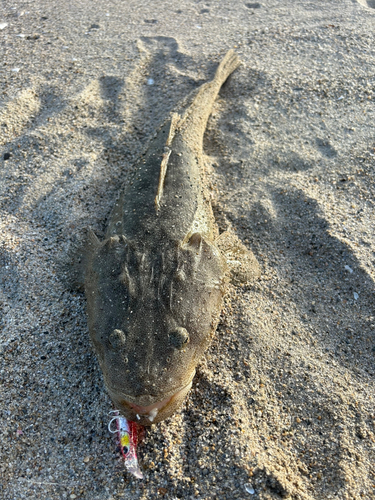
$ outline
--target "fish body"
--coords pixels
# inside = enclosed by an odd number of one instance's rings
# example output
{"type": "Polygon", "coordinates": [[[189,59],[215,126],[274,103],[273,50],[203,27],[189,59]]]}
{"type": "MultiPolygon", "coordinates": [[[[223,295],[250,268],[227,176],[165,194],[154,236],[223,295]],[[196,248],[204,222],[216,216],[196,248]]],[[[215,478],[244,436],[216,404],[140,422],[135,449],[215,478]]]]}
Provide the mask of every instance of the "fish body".
{"type": "Polygon", "coordinates": [[[90,335],[96,351],[108,391],[115,405],[127,419],[148,426],[170,416],[182,403],[191,386],[197,364],[212,340],[219,319],[226,282],[227,260],[217,243],[219,235],[207,190],[203,157],[203,136],[213,104],[222,85],[240,63],[236,54],[230,50],[220,64],[212,81],[201,86],[189,107],[181,114],[174,113],[158,130],[145,153],[137,160],[133,175],[123,190],[112,211],[104,241],[99,241],[92,232],[88,241],[84,279],[90,335]]]}

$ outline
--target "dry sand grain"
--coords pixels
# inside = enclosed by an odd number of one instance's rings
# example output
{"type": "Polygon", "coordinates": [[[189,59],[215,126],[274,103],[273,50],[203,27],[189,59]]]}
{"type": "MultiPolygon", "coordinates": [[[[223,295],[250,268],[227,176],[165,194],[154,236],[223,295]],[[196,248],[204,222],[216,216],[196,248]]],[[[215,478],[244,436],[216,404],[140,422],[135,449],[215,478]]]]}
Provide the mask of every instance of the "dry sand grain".
{"type": "Polygon", "coordinates": [[[0,96],[1,282],[0,497],[6,499],[230,499],[375,499],[375,326],[374,293],[375,239],[374,235],[375,153],[374,115],[375,83],[375,2],[368,0],[339,1],[265,0],[258,3],[221,1],[102,1],[59,2],[52,0],[4,2],[0,14],[0,96]],[[218,61],[228,48],[235,48],[244,62],[223,88],[206,132],[205,149],[213,168],[211,181],[216,193],[215,212],[222,230],[230,225],[254,251],[262,265],[262,279],[248,286],[230,289],[214,343],[201,364],[186,405],[172,418],[147,431],[138,451],[146,479],[141,482],[127,475],[106,426],[111,405],[89,342],[83,294],[69,291],[60,278],[58,267],[88,225],[100,235],[104,231],[106,218],[133,162],[156,128],[188,93],[212,76],[218,61]]]}

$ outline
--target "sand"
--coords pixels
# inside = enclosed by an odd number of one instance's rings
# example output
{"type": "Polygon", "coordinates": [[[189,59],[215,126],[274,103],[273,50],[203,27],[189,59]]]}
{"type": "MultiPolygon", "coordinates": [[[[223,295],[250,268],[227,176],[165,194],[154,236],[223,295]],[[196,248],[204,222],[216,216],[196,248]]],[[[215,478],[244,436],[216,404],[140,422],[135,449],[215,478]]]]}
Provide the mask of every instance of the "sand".
{"type": "Polygon", "coordinates": [[[224,1],[93,1],[68,2],[52,0],[4,2],[0,14],[1,65],[0,70],[1,308],[0,357],[0,499],[125,499],[375,499],[375,324],[374,295],[375,237],[374,233],[375,155],[374,123],[375,3],[371,0],[315,0],[264,0],[254,3],[224,1]],[[113,203],[136,158],[161,123],[186,95],[213,76],[217,63],[230,47],[238,51],[243,63],[223,87],[207,129],[205,145],[215,197],[215,212],[221,231],[230,226],[255,253],[263,269],[260,280],[241,287],[230,286],[215,339],[199,368],[188,400],[174,417],[146,431],[137,451],[145,477],[142,482],[127,475],[107,425],[112,407],[88,335],[83,294],[67,287],[60,273],[61,264],[89,225],[101,237],[113,203]]]}

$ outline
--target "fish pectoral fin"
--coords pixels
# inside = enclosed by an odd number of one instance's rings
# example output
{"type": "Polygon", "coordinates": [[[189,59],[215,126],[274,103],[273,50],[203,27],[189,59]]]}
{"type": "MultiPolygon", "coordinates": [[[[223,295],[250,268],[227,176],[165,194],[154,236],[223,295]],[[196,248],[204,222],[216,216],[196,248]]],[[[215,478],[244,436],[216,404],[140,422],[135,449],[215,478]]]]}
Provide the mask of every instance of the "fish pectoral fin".
{"type": "Polygon", "coordinates": [[[101,243],[99,239],[91,228],[88,228],[86,238],[86,242],[87,246],[91,249],[99,247],[101,244],[101,243]]]}
{"type": "Polygon", "coordinates": [[[259,277],[261,273],[259,264],[253,252],[244,245],[240,240],[231,230],[227,230],[220,235],[215,241],[215,245],[219,248],[225,259],[230,273],[231,282],[235,284],[250,282],[259,277]]]}
{"type": "Polygon", "coordinates": [[[81,233],[79,239],[74,243],[71,246],[67,252],[57,264],[57,270],[59,277],[66,287],[71,290],[80,290],[84,288],[85,272],[89,254],[101,244],[99,240],[91,229],[88,229],[81,233]]]}

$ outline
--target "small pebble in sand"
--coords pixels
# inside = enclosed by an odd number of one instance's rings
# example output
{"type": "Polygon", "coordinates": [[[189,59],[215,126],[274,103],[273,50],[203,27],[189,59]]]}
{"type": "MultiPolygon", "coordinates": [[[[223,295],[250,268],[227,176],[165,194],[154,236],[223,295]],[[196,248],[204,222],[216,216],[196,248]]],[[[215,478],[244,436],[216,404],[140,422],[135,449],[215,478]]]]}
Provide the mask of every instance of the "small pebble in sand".
{"type": "Polygon", "coordinates": [[[0,24],[0,30],[2,30],[8,26],[8,23],[3,22],[1,23],[0,24]]]}
{"type": "Polygon", "coordinates": [[[345,264],[345,269],[351,273],[353,273],[353,270],[350,266],[346,265],[345,264]]]}
{"type": "Polygon", "coordinates": [[[151,78],[150,77],[147,81],[148,86],[149,85],[153,85],[154,84],[154,80],[151,78]]]}
{"type": "Polygon", "coordinates": [[[255,494],[255,491],[251,484],[248,484],[248,483],[244,485],[245,491],[250,494],[252,495],[255,494]]]}

